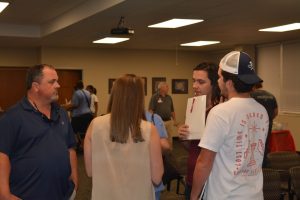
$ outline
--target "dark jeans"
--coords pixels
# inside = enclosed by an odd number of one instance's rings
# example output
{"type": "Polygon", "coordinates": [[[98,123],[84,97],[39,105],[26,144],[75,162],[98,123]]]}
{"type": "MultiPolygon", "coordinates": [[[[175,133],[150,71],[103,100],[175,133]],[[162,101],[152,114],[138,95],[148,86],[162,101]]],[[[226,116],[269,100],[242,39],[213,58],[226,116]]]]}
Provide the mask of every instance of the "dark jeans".
{"type": "Polygon", "coordinates": [[[185,198],[186,200],[190,200],[191,191],[192,187],[190,185],[186,184],[185,187],[185,198]]]}
{"type": "Polygon", "coordinates": [[[93,118],[93,117],[92,113],[85,113],[87,114],[83,114],[79,116],[73,117],[72,116],[71,122],[74,133],[76,134],[78,133],[86,135],[85,134],[85,133],[89,125],[93,118]]]}
{"type": "Polygon", "coordinates": [[[83,140],[85,137],[86,132],[89,125],[93,118],[93,117],[92,113],[87,113],[79,116],[73,117],[72,116],[71,123],[72,127],[75,135],[76,135],[77,145],[77,152],[82,152],[83,150],[83,140]]]}

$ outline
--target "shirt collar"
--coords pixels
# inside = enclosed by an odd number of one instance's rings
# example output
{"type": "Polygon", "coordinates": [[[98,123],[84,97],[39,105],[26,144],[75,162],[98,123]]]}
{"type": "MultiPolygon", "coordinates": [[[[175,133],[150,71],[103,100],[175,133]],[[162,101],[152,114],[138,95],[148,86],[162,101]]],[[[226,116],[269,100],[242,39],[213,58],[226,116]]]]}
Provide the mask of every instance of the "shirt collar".
{"type": "MultiPolygon", "coordinates": [[[[59,110],[60,112],[60,106],[56,103],[51,103],[51,112],[50,121],[57,121],[59,119],[60,115],[59,110]]],[[[28,111],[32,111],[40,113],[41,112],[37,111],[29,101],[26,95],[21,101],[21,106],[22,106],[24,110],[28,111]]],[[[42,112],[41,114],[43,115],[42,112]]]]}

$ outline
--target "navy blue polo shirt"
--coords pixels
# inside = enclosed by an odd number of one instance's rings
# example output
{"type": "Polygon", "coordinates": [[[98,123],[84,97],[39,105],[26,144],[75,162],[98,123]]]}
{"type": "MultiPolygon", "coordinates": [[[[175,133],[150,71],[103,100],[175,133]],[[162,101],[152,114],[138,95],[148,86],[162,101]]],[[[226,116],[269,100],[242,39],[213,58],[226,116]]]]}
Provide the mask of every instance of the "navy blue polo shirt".
{"type": "Polygon", "coordinates": [[[69,153],[68,149],[74,147],[76,143],[72,129],[66,111],[53,102],[51,108],[51,115],[50,120],[31,105],[25,96],[20,102],[6,112],[0,119],[0,151],[8,156],[11,162],[10,185],[11,193],[24,200],[59,200],[68,199],[67,194],[71,190],[73,185],[69,178],[71,174],[71,169],[69,153]]]}

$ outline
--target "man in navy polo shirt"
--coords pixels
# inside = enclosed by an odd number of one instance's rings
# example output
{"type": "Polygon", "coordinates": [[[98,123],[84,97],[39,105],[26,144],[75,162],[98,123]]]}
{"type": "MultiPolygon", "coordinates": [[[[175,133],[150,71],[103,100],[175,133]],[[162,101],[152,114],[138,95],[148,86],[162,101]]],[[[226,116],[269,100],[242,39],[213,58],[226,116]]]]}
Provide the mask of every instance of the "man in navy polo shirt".
{"type": "Polygon", "coordinates": [[[72,129],[67,114],[56,102],[58,98],[58,77],[54,68],[49,65],[37,65],[28,70],[26,82],[27,94],[21,101],[7,111],[0,119],[0,197],[1,200],[11,199],[34,200],[62,200],[69,199],[73,192],[76,191],[78,182],[76,153],[74,149],[76,143],[72,129]]]}

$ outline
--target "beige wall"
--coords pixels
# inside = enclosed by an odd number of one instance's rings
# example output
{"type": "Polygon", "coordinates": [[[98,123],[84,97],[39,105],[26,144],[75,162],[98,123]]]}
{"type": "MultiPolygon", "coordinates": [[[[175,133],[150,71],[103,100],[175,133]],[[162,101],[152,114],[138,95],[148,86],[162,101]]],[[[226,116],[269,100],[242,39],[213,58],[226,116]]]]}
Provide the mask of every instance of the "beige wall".
{"type": "Polygon", "coordinates": [[[10,49],[4,48],[0,50],[0,66],[31,66],[38,63],[44,63],[53,65],[57,68],[70,69],[82,69],[83,73],[83,80],[85,84],[92,84],[98,89],[98,96],[100,103],[100,107],[99,114],[106,112],[106,108],[109,96],[108,91],[108,78],[116,78],[126,73],[134,73],[138,75],[147,77],[147,85],[146,108],[152,95],[152,77],[166,77],[170,88],[169,92],[173,98],[177,120],[183,123],[185,117],[186,101],[189,96],[192,96],[192,69],[199,63],[205,59],[198,52],[186,52],[143,50],[118,50],[110,49],[58,48],[44,48],[40,49],[28,48],[12,48],[10,49]],[[189,79],[189,94],[171,94],[171,80],[174,79],[189,79]]]}
{"type": "Polygon", "coordinates": [[[40,54],[38,49],[32,48],[0,48],[0,66],[7,67],[13,66],[16,67],[22,67],[31,66],[35,64],[39,63],[39,58],[40,54]]]}
{"type": "Polygon", "coordinates": [[[100,103],[100,109],[99,113],[105,113],[107,102],[109,97],[108,92],[108,78],[116,78],[126,73],[134,73],[138,75],[147,77],[147,88],[146,105],[148,108],[148,104],[151,97],[152,87],[152,77],[166,77],[170,87],[170,91],[169,92],[173,98],[177,120],[184,123],[186,102],[187,98],[192,95],[192,81],[191,77],[193,68],[203,59],[199,53],[189,52],[181,52],[177,53],[177,59],[175,51],[159,51],[129,50],[97,49],[81,49],[43,48],[41,52],[41,59],[42,63],[50,63],[58,68],[83,69],[83,79],[85,84],[92,84],[98,89],[98,96],[100,103]],[[171,94],[171,79],[175,78],[184,78],[189,79],[189,90],[190,94],[171,94]]]}
{"type": "MultiPolygon", "coordinates": [[[[289,91],[287,85],[283,85],[282,78],[285,73],[286,68],[284,68],[283,61],[291,61],[291,57],[299,58],[299,49],[300,51],[299,41],[295,41],[291,44],[295,44],[299,47],[285,54],[282,54],[286,44],[284,43],[281,44],[279,43],[270,44],[258,46],[256,49],[258,74],[264,80],[263,84],[263,88],[268,91],[272,93],[276,98],[279,106],[279,115],[274,121],[284,124],[286,126],[285,128],[290,130],[295,140],[297,150],[300,151],[300,125],[300,116],[299,111],[297,114],[297,110],[290,110],[293,112],[287,112],[282,109],[282,100],[287,97],[296,100],[295,95],[296,94],[290,93],[292,95],[283,95],[285,91],[289,91]]],[[[289,76],[288,78],[293,85],[297,85],[292,77],[289,76]]],[[[296,75],[298,71],[291,71],[296,75]]],[[[298,66],[296,65],[290,65],[293,66],[298,66]]],[[[294,91],[298,92],[299,95],[299,91],[294,91]]]]}
{"type": "MultiPolygon", "coordinates": [[[[138,75],[147,77],[147,86],[148,93],[146,97],[146,105],[148,108],[148,103],[151,96],[152,86],[152,77],[166,77],[169,84],[171,86],[171,79],[176,78],[185,78],[189,79],[189,90],[190,94],[172,94],[173,99],[177,116],[179,122],[184,122],[185,109],[186,105],[186,101],[188,97],[192,96],[192,81],[191,76],[193,67],[203,61],[213,61],[218,62],[221,57],[226,54],[229,50],[214,52],[203,54],[195,52],[178,52],[176,57],[176,51],[128,50],[99,49],[61,48],[44,48],[40,49],[30,48],[0,48],[0,66],[31,66],[37,63],[46,63],[51,64],[58,68],[71,69],[83,69],[83,80],[85,84],[92,84],[98,89],[98,97],[100,101],[100,109],[99,113],[105,113],[107,102],[109,97],[108,92],[108,78],[116,78],[126,73],[134,73],[138,75]]],[[[299,125],[300,119],[300,115],[293,115],[281,114],[274,120],[286,124],[293,134],[297,145],[297,150],[300,150],[300,129],[299,125]]],[[[252,46],[244,48],[254,54],[252,46]]]]}

